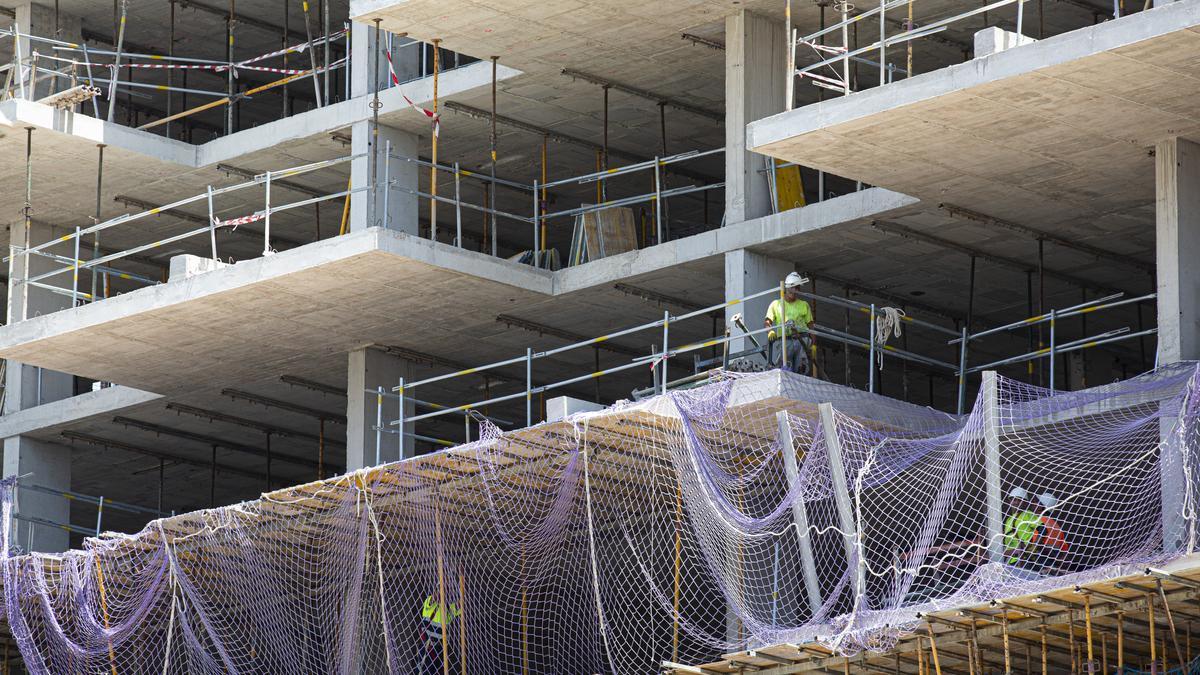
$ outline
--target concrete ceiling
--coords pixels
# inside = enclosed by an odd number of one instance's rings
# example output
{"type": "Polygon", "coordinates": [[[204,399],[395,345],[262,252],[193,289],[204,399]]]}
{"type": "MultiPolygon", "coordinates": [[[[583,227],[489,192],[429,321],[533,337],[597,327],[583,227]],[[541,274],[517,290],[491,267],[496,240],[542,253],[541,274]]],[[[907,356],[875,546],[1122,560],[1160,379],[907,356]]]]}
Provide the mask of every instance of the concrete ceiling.
{"type": "Polygon", "coordinates": [[[1172,135],[1193,136],[1200,132],[1200,30],[1200,4],[1185,1],[1128,17],[873,90],[806,107],[751,124],[749,134],[754,150],[911,194],[932,202],[945,202],[1129,255],[1146,256],[1153,243],[1154,163],[1151,150],[1155,141],[1172,135]]]}

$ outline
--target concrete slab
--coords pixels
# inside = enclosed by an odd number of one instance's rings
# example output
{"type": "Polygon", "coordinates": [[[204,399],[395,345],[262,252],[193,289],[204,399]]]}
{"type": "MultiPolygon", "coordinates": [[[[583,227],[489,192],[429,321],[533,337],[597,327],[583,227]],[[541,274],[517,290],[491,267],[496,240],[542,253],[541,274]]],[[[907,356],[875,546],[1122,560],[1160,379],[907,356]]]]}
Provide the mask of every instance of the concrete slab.
{"type": "Polygon", "coordinates": [[[747,133],[753,150],[934,201],[943,201],[1029,225],[1078,225],[1101,216],[1138,212],[1154,200],[1153,142],[1167,135],[1199,136],[1200,128],[1200,1],[1185,0],[862,92],[799,108],[749,125],[747,133]]]}
{"type": "MultiPolygon", "coordinates": [[[[233,382],[269,379],[307,362],[328,361],[362,346],[407,344],[475,365],[523,351],[527,336],[496,330],[496,316],[505,313],[564,327],[582,335],[600,335],[612,329],[614,319],[627,326],[653,318],[653,311],[634,313],[613,305],[613,283],[658,279],[663,292],[677,292],[698,302],[721,301],[721,254],[737,247],[759,247],[789,252],[817,251],[855,255],[853,250],[832,247],[843,227],[866,227],[871,218],[896,214],[917,204],[912,198],[876,188],[819,204],[556,272],[537,269],[463,249],[377,228],[307,245],[264,258],[258,258],[82,306],[32,318],[0,328],[0,357],[165,394],[219,388],[233,382]],[[711,278],[696,272],[714,266],[711,278]]],[[[564,356],[561,367],[590,368],[590,354],[564,356]]],[[[695,338],[711,334],[697,329],[695,338]]]]}

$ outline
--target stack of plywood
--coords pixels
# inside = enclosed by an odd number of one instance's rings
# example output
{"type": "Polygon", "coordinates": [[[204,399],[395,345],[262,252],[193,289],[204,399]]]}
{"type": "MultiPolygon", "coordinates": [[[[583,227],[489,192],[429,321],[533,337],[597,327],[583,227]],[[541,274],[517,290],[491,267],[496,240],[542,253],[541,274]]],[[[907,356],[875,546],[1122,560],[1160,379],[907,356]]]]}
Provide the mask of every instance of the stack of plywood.
{"type": "Polygon", "coordinates": [[[638,249],[636,222],[633,210],[625,207],[611,207],[577,215],[568,262],[570,266],[638,249]]]}

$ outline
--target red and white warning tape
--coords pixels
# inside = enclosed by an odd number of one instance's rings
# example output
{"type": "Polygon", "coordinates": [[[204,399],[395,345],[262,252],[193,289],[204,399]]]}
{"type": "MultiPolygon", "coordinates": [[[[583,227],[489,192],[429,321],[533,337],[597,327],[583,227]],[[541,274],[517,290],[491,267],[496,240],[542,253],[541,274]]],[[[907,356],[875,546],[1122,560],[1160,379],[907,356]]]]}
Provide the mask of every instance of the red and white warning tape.
{"type": "Polygon", "coordinates": [[[237,218],[226,220],[222,220],[214,216],[213,218],[215,227],[236,227],[245,224],[255,222],[264,218],[266,215],[260,212],[237,218]]]}
{"type": "MultiPolygon", "coordinates": [[[[440,132],[440,113],[435,112],[417,105],[406,94],[400,93],[411,108],[421,113],[433,121],[433,136],[438,136],[440,132]]],[[[390,78],[394,86],[399,86],[400,83],[396,74],[392,58],[390,51],[385,51],[390,78]]]]}

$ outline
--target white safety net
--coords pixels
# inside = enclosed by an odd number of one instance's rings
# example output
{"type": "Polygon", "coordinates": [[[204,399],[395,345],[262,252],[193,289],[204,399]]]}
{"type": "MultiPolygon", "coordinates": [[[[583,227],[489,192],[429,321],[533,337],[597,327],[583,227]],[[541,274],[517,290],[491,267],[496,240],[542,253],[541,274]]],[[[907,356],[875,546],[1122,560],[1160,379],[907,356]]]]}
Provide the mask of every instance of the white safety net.
{"type": "MultiPolygon", "coordinates": [[[[1182,364],[1112,385],[1059,395],[989,374],[970,414],[960,417],[781,372],[725,377],[698,388],[514,432],[488,431],[478,443],[263,496],[253,502],[155,521],[135,536],[106,535],[64,555],[11,555],[4,540],[4,609],[26,666],[33,673],[383,672],[404,673],[647,673],[666,663],[699,663],[751,646],[816,640],[844,654],[889,647],[916,623],[916,612],[1054,588],[1122,573],[1196,550],[1197,366],[1182,364]]],[[[6,523],[12,512],[11,482],[3,499],[6,523]]]]}

